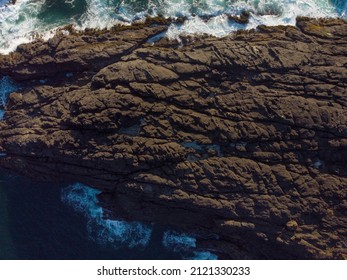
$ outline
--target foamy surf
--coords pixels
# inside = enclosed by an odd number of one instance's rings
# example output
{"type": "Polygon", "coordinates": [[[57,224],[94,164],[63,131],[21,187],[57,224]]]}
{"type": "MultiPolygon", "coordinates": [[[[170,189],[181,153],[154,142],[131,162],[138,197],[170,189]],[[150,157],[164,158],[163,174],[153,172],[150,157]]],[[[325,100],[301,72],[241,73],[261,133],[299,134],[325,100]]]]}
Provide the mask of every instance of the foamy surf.
{"type": "Polygon", "coordinates": [[[164,246],[165,247],[170,249],[176,252],[191,249],[196,247],[196,240],[194,237],[184,234],[180,234],[176,232],[172,231],[166,231],[163,236],[163,238],[162,242],[164,246]]]}
{"type": "Polygon", "coordinates": [[[183,259],[202,260],[217,260],[218,256],[208,251],[203,251],[197,250],[197,242],[195,237],[186,234],[178,233],[174,231],[167,231],[163,233],[162,245],[166,248],[182,255],[183,259]]]}
{"type": "Polygon", "coordinates": [[[320,17],[347,17],[347,2],[342,0],[211,0],[192,1],[188,0],[72,0],[17,0],[16,5],[4,5],[5,1],[1,0],[0,11],[0,52],[5,54],[15,50],[19,44],[30,42],[38,37],[49,38],[53,36],[57,28],[71,23],[75,25],[77,29],[94,28],[108,28],[116,24],[129,24],[134,21],[143,19],[148,16],[156,16],[160,15],[169,18],[186,17],[187,19],[183,25],[172,24],[167,33],[168,38],[177,38],[181,35],[192,34],[207,34],[217,36],[224,36],[238,29],[248,29],[253,28],[261,24],[270,25],[288,24],[293,25],[297,16],[320,17]],[[236,24],[225,15],[240,15],[244,11],[251,12],[249,24],[244,25],[236,24]]]}
{"type": "Polygon", "coordinates": [[[19,89],[19,87],[12,79],[7,76],[0,78],[0,120],[3,119],[3,118],[5,114],[5,108],[7,101],[8,96],[13,92],[14,92],[19,89]]]}
{"type": "Polygon", "coordinates": [[[86,217],[87,223],[86,225],[89,238],[101,245],[108,245],[116,247],[123,246],[129,247],[131,248],[139,246],[146,246],[150,240],[152,230],[150,227],[138,222],[129,222],[105,219],[103,217],[103,210],[97,203],[97,195],[101,192],[79,183],[77,183],[64,188],[62,191],[61,197],[62,201],[74,209],[78,213],[82,214],[86,217]]]}

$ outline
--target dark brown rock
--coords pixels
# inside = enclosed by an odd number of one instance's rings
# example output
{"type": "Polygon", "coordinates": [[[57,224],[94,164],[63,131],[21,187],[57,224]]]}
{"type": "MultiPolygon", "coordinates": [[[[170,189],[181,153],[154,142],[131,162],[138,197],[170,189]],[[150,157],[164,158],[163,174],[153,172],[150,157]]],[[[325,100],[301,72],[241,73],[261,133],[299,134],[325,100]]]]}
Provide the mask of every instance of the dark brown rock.
{"type": "Polygon", "coordinates": [[[99,198],[101,205],[111,211],[111,217],[173,225],[208,236],[219,235],[219,239],[208,237],[200,240],[200,245],[217,251],[226,258],[276,258],[337,259],[346,258],[347,218],[347,90],[347,22],[342,20],[318,20],[299,18],[297,26],[261,27],[256,31],[241,31],[224,38],[206,38],[181,45],[164,39],[151,46],[145,43],[149,37],[162,31],[165,26],[147,27],[140,31],[125,30],[115,34],[104,32],[99,36],[78,34],[67,36],[59,35],[47,42],[38,42],[21,46],[17,52],[0,57],[0,72],[16,79],[29,81],[34,78],[53,77],[46,85],[29,84],[21,92],[10,95],[4,121],[0,122],[0,150],[8,155],[0,159],[0,165],[37,178],[46,179],[56,178],[79,181],[103,190],[99,198]],[[71,79],[65,78],[64,71],[75,72],[71,79]]]}

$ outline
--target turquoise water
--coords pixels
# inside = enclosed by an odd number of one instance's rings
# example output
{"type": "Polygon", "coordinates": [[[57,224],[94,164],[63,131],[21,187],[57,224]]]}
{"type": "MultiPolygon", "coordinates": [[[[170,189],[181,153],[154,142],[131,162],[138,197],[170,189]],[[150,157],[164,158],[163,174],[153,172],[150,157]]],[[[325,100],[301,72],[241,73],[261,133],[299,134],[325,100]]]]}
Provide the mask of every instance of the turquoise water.
{"type": "Polygon", "coordinates": [[[217,36],[223,36],[237,29],[244,28],[253,28],[260,24],[272,25],[285,24],[295,24],[295,18],[300,15],[314,17],[346,17],[347,5],[346,0],[209,0],[86,0],[17,0],[16,5],[3,6],[5,0],[1,0],[0,5],[0,53],[7,53],[15,49],[19,44],[30,41],[38,35],[48,38],[54,35],[54,29],[65,24],[72,23],[82,29],[87,27],[102,28],[110,27],[116,23],[129,24],[133,21],[142,19],[147,16],[154,16],[161,15],[167,17],[178,17],[185,16],[190,19],[182,26],[172,26],[167,35],[173,39],[180,34],[191,33],[205,33],[217,36]],[[243,26],[235,24],[229,20],[226,14],[239,15],[244,10],[251,11],[250,23],[243,26]],[[210,20],[204,20],[200,18],[208,16],[210,20]]]}

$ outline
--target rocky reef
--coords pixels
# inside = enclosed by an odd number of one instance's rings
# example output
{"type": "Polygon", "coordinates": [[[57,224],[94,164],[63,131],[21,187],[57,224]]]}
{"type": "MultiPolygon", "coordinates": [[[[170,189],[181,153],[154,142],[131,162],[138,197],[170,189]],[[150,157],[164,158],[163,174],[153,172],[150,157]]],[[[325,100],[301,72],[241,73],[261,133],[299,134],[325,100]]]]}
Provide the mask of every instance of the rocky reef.
{"type": "Polygon", "coordinates": [[[182,38],[180,42],[159,37],[168,28],[167,23],[149,24],[140,28],[125,28],[69,34],[63,31],[51,39],[19,46],[16,52],[0,57],[0,74],[9,76],[23,85],[21,90],[9,96],[5,117],[0,123],[0,166],[43,180],[57,179],[79,181],[103,190],[98,200],[109,217],[169,225],[198,234],[200,246],[216,252],[223,258],[280,259],[347,259],[347,22],[339,19],[319,19],[297,18],[297,26],[260,27],[256,30],[237,32],[223,38],[202,36],[182,38]]]}

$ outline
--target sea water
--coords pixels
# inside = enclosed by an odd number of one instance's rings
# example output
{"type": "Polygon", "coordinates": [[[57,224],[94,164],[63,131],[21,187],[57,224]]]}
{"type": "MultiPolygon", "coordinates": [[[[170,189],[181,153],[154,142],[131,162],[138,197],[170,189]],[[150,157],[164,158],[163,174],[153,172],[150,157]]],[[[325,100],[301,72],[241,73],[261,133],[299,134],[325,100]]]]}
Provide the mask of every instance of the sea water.
{"type": "Polygon", "coordinates": [[[152,230],[150,226],[142,224],[138,222],[128,222],[117,220],[103,219],[103,209],[97,204],[97,195],[101,192],[97,190],[79,183],[77,183],[62,189],[62,201],[66,204],[71,206],[73,210],[85,216],[87,222],[86,226],[89,238],[100,244],[105,244],[114,246],[116,248],[122,245],[132,248],[139,246],[144,246],[148,245],[151,235],[152,230]]]}
{"type": "Polygon", "coordinates": [[[5,108],[7,101],[8,96],[13,92],[21,88],[20,87],[20,86],[8,76],[3,76],[5,77],[0,78],[0,120],[4,118],[5,112],[5,108]]]}
{"type": "Polygon", "coordinates": [[[15,174],[0,168],[0,259],[217,259],[216,255],[211,252],[197,249],[195,237],[160,226],[144,224],[136,221],[130,222],[118,220],[108,220],[102,218],[103,212],[102,208],[98,206],[97,197],[99,191],[79,183],[69,184],[53,182],[44,183],[35,181],[15,174]]]}
{"type": "Polygon", "coordinates": [[[31,41],[39,36],[48,39],[54,35],[56,28],[69,24],[74,24],[77,29],[92,28],[108,28],[115,24],[129,24],[136,20],[140,20],[148,16],[183,17],[189,19],[182,25],[172,24],[167,34],[171,39],[183,34],[197,34],[204,33],[219,36],[224,36],[238,29],[253,28],[260,24],[270,25],[289,24],[294,25],[296,16],[323,17],[346,17],[347,1],[343,0],[17,0],[15,5],[5,5],[6,0],[0,0],[0,53],[7,53],[14,50],[19,44],[31,41]],[[249,11],[251,14],[249,23],[244,25],[236,24],[226,15],[239,15],[243,11],[249,11]]]}

